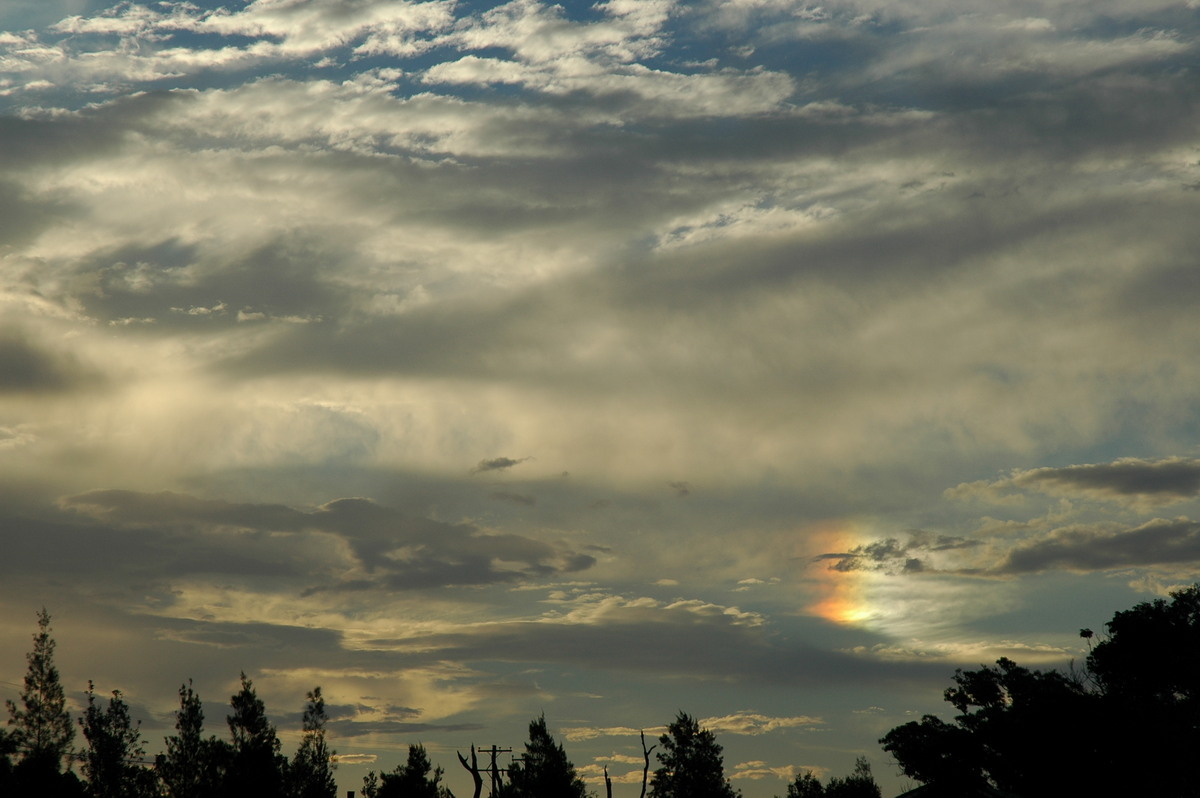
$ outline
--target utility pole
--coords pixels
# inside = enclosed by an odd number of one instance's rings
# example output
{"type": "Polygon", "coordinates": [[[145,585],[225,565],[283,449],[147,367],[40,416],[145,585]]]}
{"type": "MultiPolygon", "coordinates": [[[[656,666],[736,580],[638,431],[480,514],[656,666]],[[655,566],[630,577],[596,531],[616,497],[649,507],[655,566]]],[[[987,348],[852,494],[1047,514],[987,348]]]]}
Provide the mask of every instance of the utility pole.
{"type": "Polygon", "coordinates": [[[494,797],[498,793],[500,784],[500,773],[507,772],[508,768],[499,768],[497,762],[497,755],[501,753],[512,753],[512,748],[500,748],[494,745],[486,749],[479,749],[481,753],[485,753],[490,755],[490,765],[485,771],[491,773],[491,790],[490,795],[494,797]]]}

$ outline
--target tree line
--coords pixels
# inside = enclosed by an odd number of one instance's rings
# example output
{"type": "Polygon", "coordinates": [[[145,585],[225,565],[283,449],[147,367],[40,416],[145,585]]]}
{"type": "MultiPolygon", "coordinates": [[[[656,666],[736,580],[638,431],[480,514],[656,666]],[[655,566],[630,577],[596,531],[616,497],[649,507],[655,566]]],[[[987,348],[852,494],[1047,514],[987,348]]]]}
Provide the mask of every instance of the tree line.
{"type": "MultiPolygon", "coordinates": [[[[714,798],[741,798],[724,773],[723,750],[712,731],[701,727],[697,720],[681,710],[658,740],[658,744],[647,747],[644,732],[641,737],[645,763],[640,798],[714,798]],[[658,768],[650,775],[650,755],[657,749],[658,768]]],[[[492,798],[590,798],[592,794],[577,773],[562,744],[551,737],[544,714],[530,722],[525,750],[506,770],[479,764],[479,753],[472,746],[469,757],[458,754],[460,764],[471,774],[474,785],[473,798],[481,798],[486,775],[493,781],[489,793],[492,798]]],[[[372,771],[364,779],[362,794],[365,798],[454,798],[441,783],[443,768],[433,767],[422,745],[409,745],[408,761],[390,773],[378,774],[372,771]]],[[[811,771],[801,772],[787,788],[786,798],[882,798],[866,759],[860,758],[851,777],[830,779],[824,786],[811,771]]],[[[605,768],[604,775],[605,798],[612,798],[612,783],[605,768]]]]}
{"type": "Polygon", "coordinates": [[[120,690],[114,690],[106,700],[98,698],[90,681],[86,693],[87,705],[77,723],[87,744],[77,751],[73,746],[76,728],[67,710],[64,690],[54,660],[55,640],[51,637],[50,615],[43,609],[38,615],[38,630],[27,658],[27,669],[19,701],[5,701],[9,714],[8,729],[0,729],[0,796],[23,795],[51,798],[205,798],[246,795],[258,798],[332,798],[337,794],[332,772],[335,766],[325,738],[326,708],[319,686],[308,692],[299,747],[290,759],[281,753],[281,744],[251,681],[242,673],[239,691],[230,698],[229,740],[204,735],[202,704],[190,681],[179,688],[180,708],[176,714],[175,734],[165,738],[165,752],[147,760],[139,723],[134,721],[120,690]],[[72,769],[79,762],[82,779],[72,769]]]}
{"type": "MultiPolygon", "coordinates": [[[[1102,636],[1080,629],[1090,649],[1083,666],[1042,671],[1022,667],[1006,657],[976,670],[957,670],[943,698],[959,712],[949,723],[932,714],[894,728],[879,741],[905,775],[925,784],[920,795],[996,795],[1043,798],[1080,794],[1131,795],[1182,798],[1198,795],[1191,755],[1200,748],[1200,588],[1200,583],[1114,614],[1102,636]]],[[[308,692],[299,747],[290,759],[282,754],[280,742],[250,681],[243,672],[239,691],[231,697],[227,741],[204,733],[201,701],[190,682],[181,686],[174,734],[166,738],[166,751],[147,760],[138,723],[134,722],[119,690],[103,701],[89,681],[86,708],[78,722],[87,746],[77,751],[72,746],[75,733],[56,666],[48,612],[41,610],[19,702],[7,701],[9,729],[0,729],[0,795],[35,795],[50,798],[215,798],[229,795],[259,798],[335,798],[334,753],[327,745],[325,704],[319,686],[308,692]],[[71,768],[79,761],[82,779],[71,768]]],[[[644,765],[640,798],[741,798],[724,774],[722,746],[691,716],[681,711],[654,746],[642,739],[644,765]],[[659,765],[651,774],[651,753],[659,765]]],[[[544,715],[531,721],[525,750],[507,769],[482,763],[474,746],[457,760],[472,777],[475,798],[481,798],[487,775],[492,798],[588,798],[589,792],[561,745],[550,735],[544,715]]],[[[390,772],[371,772],[363,779],[362,798],[454,798],[422,745],[409,745],[407,760],[390,772]]],[[[785,798],[881,798],[867,761],[859,758],[851,775],[822,782],[810,771],[800,772],[787,786],[785,798]]],[[[605,797],[612,798],[611,780],[604,771],[605,797]]]]}
{"type": "MultiPolygon", "coordinates": [[[[327,744],[325,703],[319,686],[308,692],[299,747],[290,759],[281,753],[281,743],[250,680],[242,673],[239,691],[230,698],[229,739],[205,734],[201,700],[191,681],[180,686],[174,734],[165,738],[165,751],[148,760],[140,728],[119,690],[101,700],[90,681],[86,692],[87,706],[78,721],[86,746],[74,749],[75,726],[66,707],[66,697],[54,660],[55,641],[51,635],[50,614],[41,610],[19,701],[7,701],[8,729],[0,729],[0,795],[36,795],[43,798],[211,798],[246,795],[255,798],[336,798],[334,753],[327,744]],[[72,768],[78,760],[82,778],[72,768]]],[[[644,764],[641,798],[741,798],[724,774],[722,746],[691,716],[681,711],[655,745],[648,747],[642,733],[644,764]],[[650,775],[650,757],[656,748],[659,767],[650,775]]],[[[472,745],[469,758],[459,753],[459,762],[472,775],[475,798],[481,798],[485,774],[491,778],[490,798],[589,798],[590,794],[563,747],[549,732],[544,714],[530,723],[525,751],[506,768],[479,764],[479,753],[472,745]]],[[[407,760],[390,772],[369,772],[363,780],[362,798],[455,798],[442,781],[444,769],[434,766],[422,744],[409,745],[407,760]]],[[[824,788],[811,773],[802,773],[788,789],[787,798],[880,798],[866,761],[860,760],[852,777],[832,780],[824,788]]],[[[605,796],[612,798],[611,781],[605,769],[605,796]]]]}

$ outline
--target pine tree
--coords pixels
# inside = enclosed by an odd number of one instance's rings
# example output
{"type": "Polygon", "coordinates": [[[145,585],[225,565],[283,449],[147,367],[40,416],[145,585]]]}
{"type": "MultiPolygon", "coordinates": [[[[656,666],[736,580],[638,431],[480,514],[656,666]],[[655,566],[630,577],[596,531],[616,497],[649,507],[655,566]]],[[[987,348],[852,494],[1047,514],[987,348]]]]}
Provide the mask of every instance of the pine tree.
{"type": "MultiPolygon", "coordinates": [[[[383,774],[374,794],[378,798],[444,798],[451,794],[440,784],[443,771],[441,767],[433,767],[422,744],[409,744],[407,763],[396,768],[394,772],[383,774]]],[[[367,781],[364,779],[364,795],[367,795],[367,781]]]]}
{"type": "Polygon", "coordinates": [[[291,793],[294,798],[335,798],[337,790],[332,771],[335,766],[331,763],[334,752],[329,750],[325,738],[326,713],[324,700],[319,686],[307,694],[307,704],[303,717],[303,737],[290,767],[291,793]]]}
{"type": "Polygon", "coordinates": [[[34,647],[27,657],[28,668],[24,680],[24,688],[20,696],[21,707],[12,701],[5,701],[10,717],[9,724],[14,727],[11,741],[23,754],[23,762],[60,772],[63,758],[70,754],[74,730],[70,717],[65,707],[65,698],[58,671],[54,664],[55,641],[50,635],[50,614],[43,608],[38,615],[38,633],[34,635],[34,647]]]}
{"type": "Polygon", "coordinates": [[[699,723],[686,713],[680,712],[665,734],[658,739],[662,748],[656,755],[661,765],[655,772],[651,782],[650,798],[736,798],[741,794],[733,790],[724,775],[722,749],[710,730],[700,728],[699,723]]]}
{"type": "Polygon", "coordinates": [[[140,765],[140,761],[145,752],[142,745],[139,723],[134,723],[119,690],[114,690],[105,710],[96,703],[93,683],[89,681],[87,693],[88,706],[79,722],[89,747],[83,753],[83,771],[88,783],[87,793],[94,798],[148,798],[157,794],[157,780],[154,774],[140,765]]]}
{"type": "Polygon", "coordinates": [[[222,777],[228,754],[226,745],[214,737],[204,738],[202,704],[190,681],[179,688],[180,708],[177,713],[175,726],[177,733],[165,739],[166,752],[156,757],[156,768],[166,787],[169,798],[212,798],[220,794],[222,777]]]}
{"type": "Polygon", "coordinates": [[[548,731],[544,714],[529,724],[529,740],[525,745],[525,753],[521,761],[515,762],[509,768],[507,788],[503,791],[506,798],[584,798],[586,794],[585,784],[578,776],[563,747],[555,741],[548,731]]]}
{"type": "Polygon", "coordinates": [[[274,727],[269,723],[263,702],[258,698],[250,680],[242,673],[240,691],[231,697],[232,714],[227,717],[232,739],[228,765],[225,776],[226,794],[252,795],[256,798],[281,798],[285,793],[287,761],[280,753],[281,746],[274,727]]]}

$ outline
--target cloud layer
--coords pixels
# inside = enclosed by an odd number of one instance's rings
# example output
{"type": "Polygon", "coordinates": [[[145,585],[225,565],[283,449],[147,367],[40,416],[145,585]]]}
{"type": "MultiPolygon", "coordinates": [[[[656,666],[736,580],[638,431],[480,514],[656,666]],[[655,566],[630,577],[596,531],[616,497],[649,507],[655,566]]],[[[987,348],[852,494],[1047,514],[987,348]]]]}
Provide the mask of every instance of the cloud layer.
{"type": "Polygon", "coordinates": [[[64,675],[126,690],[155,734],[168,727],[176,687],[188,676],[217,704],[245,669],[282,713],[317,682],[331,699],[347,785],[420,738],[444,766],[471,743],[512,745],[541,710],[564,731],[589,779],[607,762],[618,785],[640,785],[640,729],[659,729],[683,707],[727,740],[727,764],[750,798],[773,796],[796,767],[844,775],[889,727],[935,706],[948,669],[1003,655],[1052,665],[1079,656],[1073,630],[1195,576],[1199,481],[1196,396],[1200,341],[1193,328],[1200,177],[1195,3],[740,0],[468,3],[452,1],[12,2],[0,6],[0,520],[4,533],[0,684],[18,684],[33,611],[45,604],[57,618],[64,675]]]}

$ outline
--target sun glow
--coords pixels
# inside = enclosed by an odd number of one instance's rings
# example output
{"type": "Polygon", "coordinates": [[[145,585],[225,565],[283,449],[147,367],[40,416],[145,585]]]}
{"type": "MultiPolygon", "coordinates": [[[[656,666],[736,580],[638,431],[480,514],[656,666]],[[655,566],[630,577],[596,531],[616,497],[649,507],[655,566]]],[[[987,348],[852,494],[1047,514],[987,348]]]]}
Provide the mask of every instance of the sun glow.
{"type": "MultiPolygon", "coordinates": [[[[815,582],[816,596],[806,610],[815,616],[843,625],[863,625],[878,617],[880,613],[870,603],[868,592],[870,575],[859,571],[837,571],[829,567],[830,561],[816,561],[811,567],[815,582]]],[[[839,520],[824,523],[811,529],[805,537],[810,558],[822,554],[847,552],[871,537],[860,523],[839,520]]]]}

